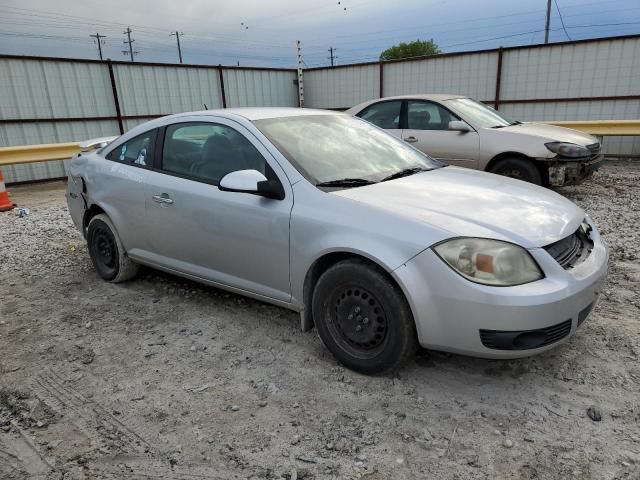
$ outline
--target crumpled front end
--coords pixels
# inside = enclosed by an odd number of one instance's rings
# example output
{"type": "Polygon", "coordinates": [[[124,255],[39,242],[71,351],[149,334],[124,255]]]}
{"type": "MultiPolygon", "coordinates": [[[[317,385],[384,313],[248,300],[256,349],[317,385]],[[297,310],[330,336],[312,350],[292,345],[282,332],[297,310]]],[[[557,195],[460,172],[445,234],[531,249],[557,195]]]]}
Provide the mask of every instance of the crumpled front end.
{"type": "Polygon", "coordinates": [[[604,160],[604,155],[601,151],[601,143],[595,143],[587,146],[591,154],[589,157],[581,158],[572,158],[564,157],[559,155],[547,161],[548,161],[548,176],[550,186],[561,186],[578,184],[591,176],[594,172],[598,171],[604,160]]]}

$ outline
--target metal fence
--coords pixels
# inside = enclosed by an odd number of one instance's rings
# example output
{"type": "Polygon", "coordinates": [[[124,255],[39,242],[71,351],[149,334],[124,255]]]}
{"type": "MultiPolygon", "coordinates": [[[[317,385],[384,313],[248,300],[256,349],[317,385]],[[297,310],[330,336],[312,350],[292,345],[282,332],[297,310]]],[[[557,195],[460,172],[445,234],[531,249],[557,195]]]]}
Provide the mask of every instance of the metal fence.
{"type": "MultiPolygon", "coordinates": [[[[371,98],[418,93],[451,93],[468,95],[496,107],[510,117],[525,121],[599,120],[608,119],[640,119],[640,35],[494,49],[471,52],[459,52],[399,61],[372,62],[339,66],[307,69],[304,73],[306,92],[305,107],[344,109],[371,98]]],[[[605,137],[604,150],[611,155],[640,156],[640,137],[605,137]]]]}
{"type": "MultiPolygon", "coordinates": [[[[640,35],[445,54],[400,61],[374,62],[304,70],[305,107],[344,109],[371,98],[414,93],[456,93],[468,95],[493,105],[510,117],[524,121],[601,120],[640,119],[640,35]]],[[[296,70],[287,69],[141,63],[0,55],[0,146],[66,142],[117,134],[151,118],[172,113],[209,108],[241,106],[297,106],[296,70]]],[[[6,167],[4,171],[6,182],[26,181],[65,176],[62,161],[6,167]]],[[[605,137],[604,148],[607,154],[640,156],[640,137],[605,137]]]]}
{"type": "MultiPolygon", "coordinates": [[[[203,104],[210,108],[250,106],[297,106],[296,70],[288,69],[137,63],[1,55],[0,63],[0,147],[7,146],[68,142],[122,133],[151,118],[173,113],[203,109],[203,104]]],[[[3,171],[7,183],[64,177],[65,173],[63,161],[55,161],[5,167],[3,171]]]]}

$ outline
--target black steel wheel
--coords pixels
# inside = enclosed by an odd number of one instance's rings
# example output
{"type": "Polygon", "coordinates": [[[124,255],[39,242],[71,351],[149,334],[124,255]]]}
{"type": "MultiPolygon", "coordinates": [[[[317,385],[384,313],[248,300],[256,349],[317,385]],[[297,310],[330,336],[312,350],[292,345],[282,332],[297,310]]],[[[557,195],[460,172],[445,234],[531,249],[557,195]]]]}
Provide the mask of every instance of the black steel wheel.
{"type": "Polygon", "coordinates": [[[328,326],[333,337],[340,343],[341,347],[355,357],[362,358],[371,358],[376,356],[384,347],[387,340],[388,320],[384,309],[376,297],[368,290],[357,285],[347,285],[335,290],[332,296],[331,302],[334,306],[334,312],[329,319],[328,326]]]}
{"type": "Polygon", "coordinates": [[[410,309],[402,292],[383,270],[362,259],[351,259],[337,263],[325,271],[320,277],[315,287],[312,302],[312,315],[320,336],[326,346],[336,358],[347,367],[360,372],[370,374],[379,373],[397,368],[412,354],[417,344],[414,321],[410,309]]]}
{"type": "Polygon", "coordinates": [[[137,272],[140,266],[131,260],[125,252],[114,228],[108,217],[103,213],[92,218],[87,229],[87,241],[89,253],[94,267],[101,278],[107,281],[116,283],[131,279],[137,272]]]}

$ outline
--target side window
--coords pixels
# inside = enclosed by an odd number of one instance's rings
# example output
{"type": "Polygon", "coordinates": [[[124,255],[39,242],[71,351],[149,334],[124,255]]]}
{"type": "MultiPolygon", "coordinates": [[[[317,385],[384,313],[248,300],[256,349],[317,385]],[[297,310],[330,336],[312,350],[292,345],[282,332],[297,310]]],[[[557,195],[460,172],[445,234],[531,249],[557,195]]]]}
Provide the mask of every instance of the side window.
{"type": "Polygon", "coordinates": [[[372,123],[377,126],[384,129],[399,129],[400,125],[401,101],[384,101],[372,105],[360,112],[357,116],[372,123]]]}
{"type": "Polygon", "coordinates": [[[418,130],[448,130],[448,125],[450,121],[460,120],[459,118],[451,113],[446,109],[437,104],[432,102],[416,101],[409,101],[407,112],[407,128],[418,130]]]}
{"type": "Polygon", "coordinates": [[[105,158],[121,163],[137,165],[143,167],[152,167],[154,149],[157,130],[152,130],[130,140],[127,142],[117,147],[108,154],[105,158]]]}
{"type": "Polygon", "coordinates": [[[257,170],[269,177],[272,172],[262,155],[245,136],[232,128],[224,125],[212,123],[181,123],[168,126],[166,130],[163,150],[162,169],[169,172],[190,177],[217,185],[222,177],[233,171],[251,169],[257,170]]]}

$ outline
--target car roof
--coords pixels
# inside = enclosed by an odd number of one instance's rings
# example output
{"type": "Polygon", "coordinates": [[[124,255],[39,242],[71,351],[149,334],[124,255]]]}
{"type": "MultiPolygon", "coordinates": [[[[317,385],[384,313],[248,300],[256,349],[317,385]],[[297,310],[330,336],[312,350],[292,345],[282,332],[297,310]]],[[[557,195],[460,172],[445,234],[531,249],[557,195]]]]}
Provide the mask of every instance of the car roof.
{"type": "Polygon", "coordinates": [[[410,95],[405,95],[385,97],[377,100],[409,99],[437,100],[441,101],[446,100],[460,98],[469,98],[465,95],[453,94],[412,94],[410,95]]]}
{"type": "Polygon", "coordinates": [[[266,119],[298,116],[321,115],[341,115],[341,112],[317,109],[286,107],[247,107],[243,108],[234,108],[216,109],[181,113],[170,116],[173,118],[177,118],[189,116],[208,116],[212,115],[229,116],[237,115],[251,121],[266,119]]]}

